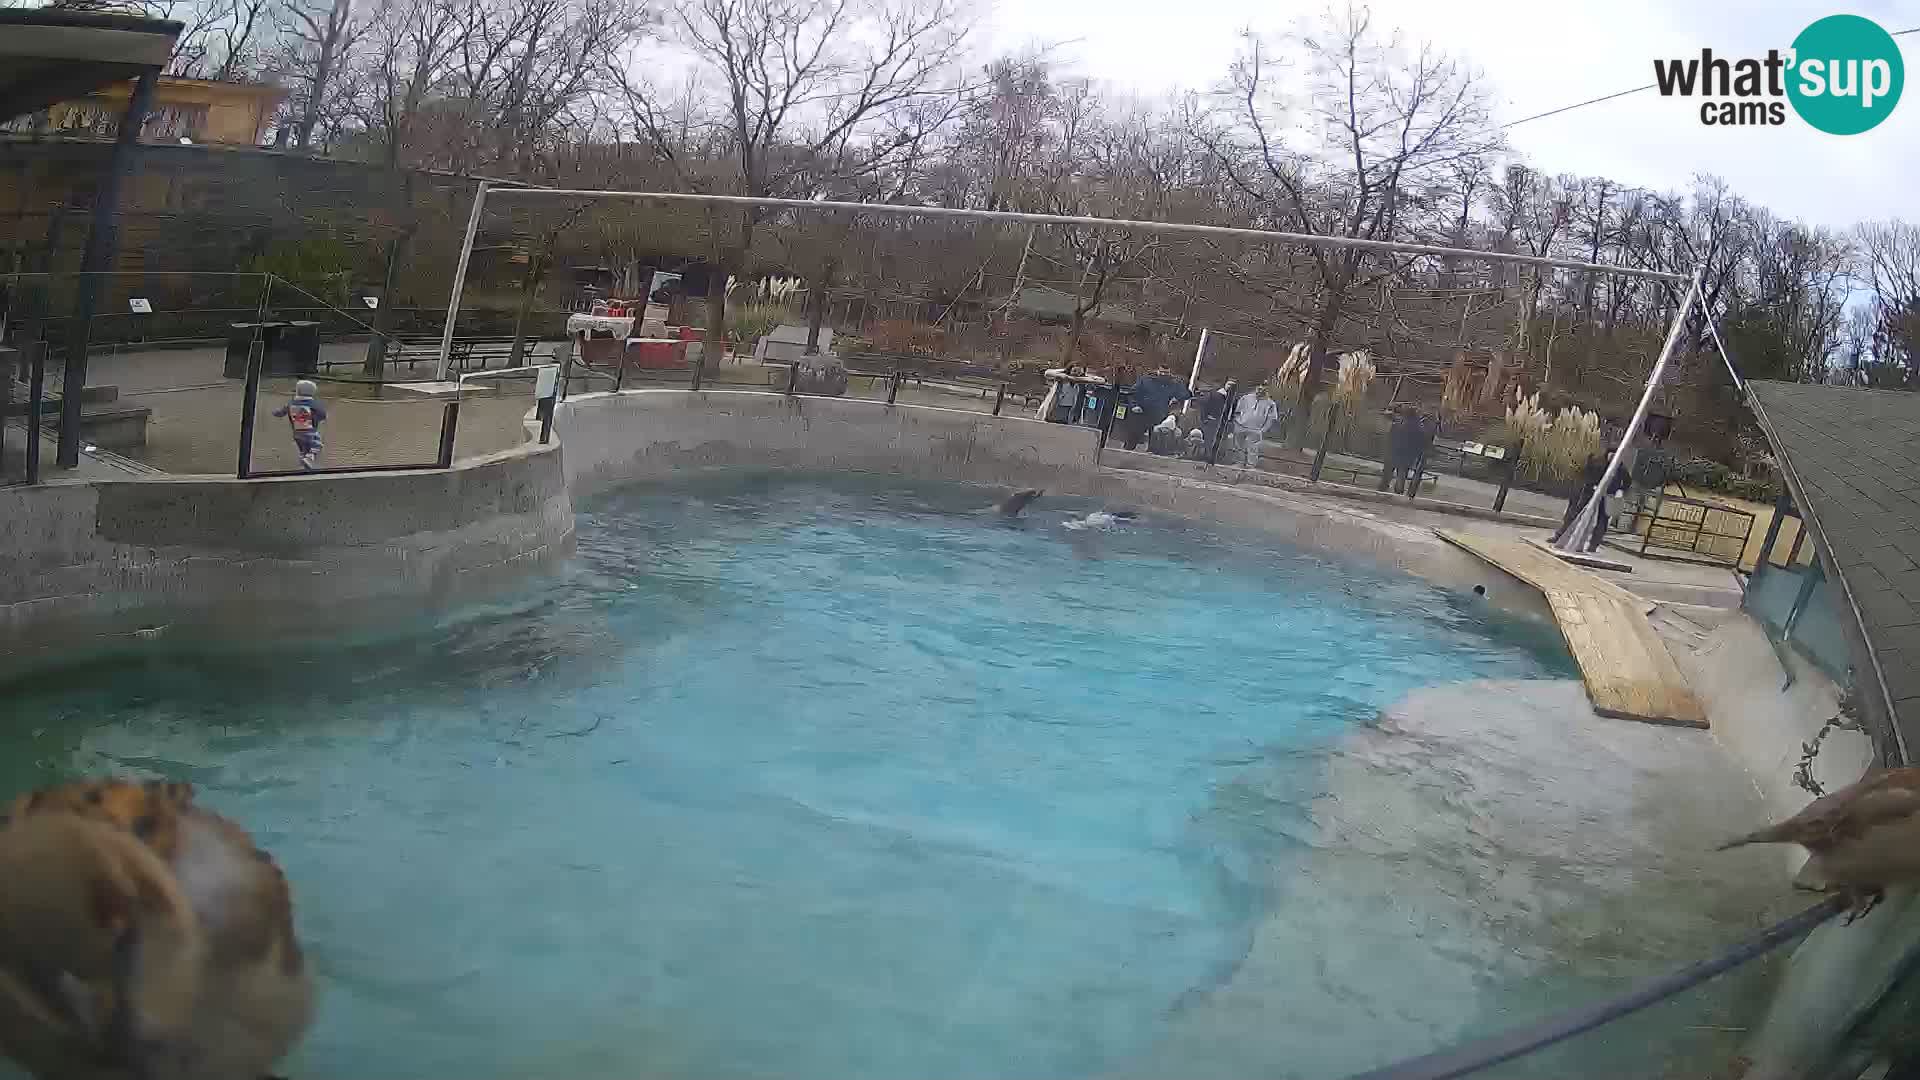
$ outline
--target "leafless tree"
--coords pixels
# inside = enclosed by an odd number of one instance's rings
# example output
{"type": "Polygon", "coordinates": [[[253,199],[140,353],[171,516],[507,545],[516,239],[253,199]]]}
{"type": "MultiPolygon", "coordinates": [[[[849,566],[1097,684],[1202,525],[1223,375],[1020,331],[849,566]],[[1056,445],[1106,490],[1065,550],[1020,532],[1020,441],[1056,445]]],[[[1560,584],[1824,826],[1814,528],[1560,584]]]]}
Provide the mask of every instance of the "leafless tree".
{"type": "MultiPolygon", "coordinates": [[[[958,108],[926,109],[931,101],[955,96],[958,60],[971,23],[957,0],[682,0],[668,21],[669,37],[693,59],[704,94],[676,116],[676,97],[625,70],[617,72],[632,134],[668,163],[687,190],[761,197],[811,197],[849,178],[885,172],[923,147],[927,125],[947,122],[958,108]]],[[[758,226],[770,216],[762,208],[713,211],[709,233],[709,260],[714,279],[708,290],[708,331],[716,337],[725,330],[725,279],[745,264],[758,226]]]]}
{"type": "Polygon", "coordinates": [[[1895,219],[1863,224],[1856,229],[1856,239],[1862,251],[1862,267],[1865,279],[1874,296],[1875,350],[1878,360],[1920,375],[1920,225],[1895,219]]]}
{"type": "MultiPolygon", "coordinates": [[[[1308,67],[1306,95],[1287,85],[1288,73],[1274,46],[1251,34],[1220,95],[1221,107],[1200,136],[1224,168],[1224,176],[1245,195],[1257,223],[1282,230],[1353,239],[1389,240],[1430,231],[1438,193],[1456,162],[1485,157],[1499,145],[1499,135],[1490,123],[1487,97],[1474,71],[1424,45],[1409,54],[1373,32],[1365,10],[1349,7],[1296,39],[1308,67]]],[[[1312,358],[1302,397],[1309,402],[1321,386],[1338,325],[1357,291],[1396,273],[1405,266],[1355,249],[1314,247],[1310,254],[1318,292],[1309,329],[1312,358]]]]}
{"type": "Polygon", "coordinates": [[[290,135],[294,149],[304,152],[315,149],[316,132],[323,149],[344,121],[347,107],[341,74],[356,61],[355,49],[371,25],[370,13],[358,10],[353,0],[287,0],[282,10],[282,50],[276,64],[280,77],[294,86],[289,124],[283,124],[276,139],[284,145],[290,135]]]}

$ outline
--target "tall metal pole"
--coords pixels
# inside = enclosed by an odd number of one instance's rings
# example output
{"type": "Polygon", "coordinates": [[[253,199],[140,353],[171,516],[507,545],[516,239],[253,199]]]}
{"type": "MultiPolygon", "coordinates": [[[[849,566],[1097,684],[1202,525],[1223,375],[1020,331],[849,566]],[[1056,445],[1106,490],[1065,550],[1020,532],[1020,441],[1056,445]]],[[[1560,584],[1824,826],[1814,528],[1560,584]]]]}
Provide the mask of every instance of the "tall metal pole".
{"type": "Polygon", "coordinates": [[[478,185],[472,206],[461,251],[458,258],[436,369],[436,379],[443,381],[448,378],[451,349],[464,283],[489,187],[489,181],[481,180],[478,185]]]}
{"type": "Polygon", "coordinates": [[[1553,544],[1559,551],[1580,552],[1591,535],[1606,493],[1620,470],[1624,456],[1642,429],[1653,398],[1700,292],[1706,266],[1704,259],[1693,276],[1686,294],[1678,307],[1667,337],[1638,406],[1598,485],[1586,504],[1553,544]]]}
{"type": "Polygon", "coordinates": [[[1203,327],[1201,337],[1195,352],[1188,387],[1189,393],[1194,392],[1197,386],[1197,381],[1208,342],[1210,332],[1208,328],[1203,327]]]}
{"type": "Polygon", "coordinates": [[[107,273],[117,247],[119,202],[126,174],[135,168],[138,138],[152,104],[159,71],[150,69],[138,75],[122,117],[106,175],[95,197],[92,220],[77,280],[77,299],[68,332],[62,388],[61,417],[56,456],[57,465],[67,469],[78,465],[81,443],[80,429],[83,392],[87,376],[90,325],[98,297],[100,278],[107,273]]]}

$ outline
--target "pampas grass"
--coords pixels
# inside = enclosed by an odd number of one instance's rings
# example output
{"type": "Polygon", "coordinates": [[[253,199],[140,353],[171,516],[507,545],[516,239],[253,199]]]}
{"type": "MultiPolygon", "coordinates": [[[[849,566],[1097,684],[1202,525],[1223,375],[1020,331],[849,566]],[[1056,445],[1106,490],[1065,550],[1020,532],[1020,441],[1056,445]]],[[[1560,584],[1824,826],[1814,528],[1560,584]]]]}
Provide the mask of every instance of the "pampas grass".
{"type": "Polygon", "coordinates": [[[1368,388],[1377,374],[1368,351],[1359,350],[1341,355],[1334,387],[1331,395],[1334,402],[1350,411],[1359,407],[1363,401],[1368,388]]]}
{"type": "Polygon", "coordinates": [[[1563,480],[1576,476],[1589,457],[1603,449],[1600,419],[1597,413],[1571,406],[1552,413],[1541,407],[1539,393],[1524,397],[1516,387],[1515,402],[1492,434],[1496,442],[1519,453],[1521,464],[1532,478],[1563,480]]]}
{"type": "Polygon", "coordinates": [[[1274,400],[1283,404],[1289,404],[1298,401],[1310,364],[1310,348],[1304,343],[1297,343],[1291,349],[1286,358],[1268,382],[1269,391],[1274,400]]]}
{"type": "Polygon", "coordinates": [[[1466,415],[1471,410],[1472,370],[1463,355],[1457,359],[1446,373],[1441,401],[1441,412],[1452,419],[1466,415]]]}

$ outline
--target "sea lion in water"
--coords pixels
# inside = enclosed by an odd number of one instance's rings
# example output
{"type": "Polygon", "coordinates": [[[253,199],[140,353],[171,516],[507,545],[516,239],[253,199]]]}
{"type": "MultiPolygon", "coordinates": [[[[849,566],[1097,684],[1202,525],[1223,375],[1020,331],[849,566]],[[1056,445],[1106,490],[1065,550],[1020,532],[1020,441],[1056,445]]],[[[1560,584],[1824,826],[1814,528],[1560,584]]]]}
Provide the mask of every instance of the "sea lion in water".
{"type": "Polygon", "coordinates": [[[1043,489],[1020,489],[997,504],[996,509],[1001,515],[1008,517],[1018,517],[1029,504],[1044,494],[1043,489]]]}

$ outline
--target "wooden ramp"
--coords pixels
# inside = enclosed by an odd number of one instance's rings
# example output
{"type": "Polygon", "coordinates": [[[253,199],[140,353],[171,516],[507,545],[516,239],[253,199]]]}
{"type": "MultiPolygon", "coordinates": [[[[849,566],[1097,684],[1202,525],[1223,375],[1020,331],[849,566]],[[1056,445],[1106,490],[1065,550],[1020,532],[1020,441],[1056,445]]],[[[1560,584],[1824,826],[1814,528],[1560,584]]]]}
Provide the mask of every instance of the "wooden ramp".
{"type": "Polygon", "coordinates": [[[1525,540],[1473,535],[1436,529],[1438,536],[1539,589],[1547,600],[1581,672],[1594,710],[1602,715],[1650,722],[1703,728],[1708,726],[1705,711],[1646,616],[1653,604],[1588,571],[1565,562],[1545,548],[1525,540]]]}

